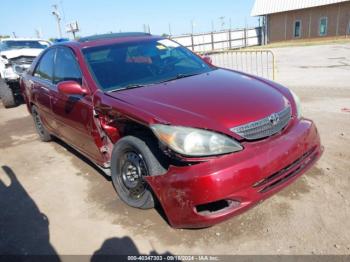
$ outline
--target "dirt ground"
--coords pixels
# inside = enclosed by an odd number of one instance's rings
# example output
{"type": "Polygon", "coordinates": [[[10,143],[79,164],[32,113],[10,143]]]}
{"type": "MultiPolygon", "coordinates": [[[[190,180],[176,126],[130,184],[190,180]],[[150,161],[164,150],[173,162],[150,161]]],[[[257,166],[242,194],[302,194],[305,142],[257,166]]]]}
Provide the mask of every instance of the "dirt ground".
{"type": "Polygon", "coordinates": [[[30,117],[24,105],[11,109],[0,108],[0,254],[6,252],[22,254],[108,254],[112,253],[177,254],[350,254],[350,112],[345,109],[350,109],[350,44],[327,45],[273,49],[277,59],[277,80],[294,90],[302,99],[305,117],[313,119],[317,125],[326,151],[315,167],[286,189],[247,212],[210,228],[198,230],[173,230],[156,210],[141,211],[124,205],[118,198],[110,181],[91,165],[87,160],[59,141],[48,143],[39,142],[30,117]]]}

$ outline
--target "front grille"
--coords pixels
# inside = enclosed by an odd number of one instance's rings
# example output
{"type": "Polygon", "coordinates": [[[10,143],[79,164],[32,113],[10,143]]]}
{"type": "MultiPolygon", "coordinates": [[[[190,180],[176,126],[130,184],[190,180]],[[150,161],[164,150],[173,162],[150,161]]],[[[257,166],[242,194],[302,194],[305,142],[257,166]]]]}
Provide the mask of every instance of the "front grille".
{"type": "Polygon", "coordinates": [[[259,139],[270,136],[279,132],[286,126],[291,118],[291,109],[289,106],[279,112],[264,118],[257,121],[251,122],[250,123],[235,127],[229,130],[235,133],[248,140],[254,140],[259,139]]]}
{"type": "Polygon", "coordinates": [[[21,56],[19,57],[14,58],[10,59],[9,59],[11,63],[17,64],[20,65],[26,64],[30,64],[34,61],[35,57],[29,56],[21,56]]]}
{"type": "Polygon", "coordinates": [[[257,192],[264,193],[265,193],[271,190],[281,184],[285,182],[295,176],[311,162],[317,157],[314,153],[316,148],[314,147],[292,163],[275,173],[253,184],[252,188],[260,188],[257,192]]]}

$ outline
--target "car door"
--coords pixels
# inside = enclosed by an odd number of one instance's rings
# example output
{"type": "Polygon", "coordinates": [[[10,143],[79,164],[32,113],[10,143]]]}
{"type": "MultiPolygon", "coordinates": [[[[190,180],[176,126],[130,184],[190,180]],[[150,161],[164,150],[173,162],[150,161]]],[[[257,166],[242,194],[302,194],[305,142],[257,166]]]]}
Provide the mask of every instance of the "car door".
{"type": "Polygon", "coordinates": [[[51,103],[52,111],[56,120],[60,135],[63,139],[91,158],[98,161],[102,159],[101,153],[95,143],[92,135],[95,129],[93,118],[93,108],[91,94],[81,95],[69,95],[59,92],[57,86],[61,81],[76,81],[86,89],[89,90],[89,88],[84,80],[76,57],[74,53],[70,48],[61,46],[63,47],[57,47],[54,69],[54,76],[53,81],[55,85],[52,94],[51,103]]]}
{"type": "Polygon", "coordinates": [[[53,68],[56,50],[57,49],[53,48],[44,53],[35,69],[31,78],[29,82],[31,83],[33,96],[35,103],[38,109],[43,122],[49,129],[54,130],[54,120],[51,109],[51,91],[54,87],[53,80],[53,68]]]}

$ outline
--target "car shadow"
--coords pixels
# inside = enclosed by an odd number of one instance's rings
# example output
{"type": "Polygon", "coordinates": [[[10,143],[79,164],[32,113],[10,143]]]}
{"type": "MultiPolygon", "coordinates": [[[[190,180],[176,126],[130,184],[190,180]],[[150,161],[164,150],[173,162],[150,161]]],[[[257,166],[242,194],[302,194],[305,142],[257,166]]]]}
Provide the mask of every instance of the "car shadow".
{"type": "Polygon", "coordinates": [[[50,261],[61,261],[54,248],[50,243],[49,226],[49,220],[46,215],[41,212],[36,204],[26,191],[19,181],[11,168],[7,166],[1,166],[0,172],[5,174],[5,180],[0,180],[0,255],[14,255],[18,256],[31,255],[47,255],[50,261]],[[10,183],[4,183],[7,179],[10,183]]]}
{"type": "MultiPolygon", "coordinates": [[[[121,261],[120,256],[136,256],[140,255],[153,256],[164,256],[162,257],[172,256],[173,260],[171,261],[177,261],[174,256],[170,252],[166,252],[162,254],[160,254],[153,249],[149,254],[141,254],[136,246],[134,242],[131,238],[126,236],[127,237],[118,238],[116,237],[105,240],[101,247],[96,251],[94,253],[91,258],[91,262],[117,261],[121,261]]],[[[130,259],[125,258],[125,261],[130,259]]]]}
{"type": "MultiPolygon", "coordinates": [[[[55,249],[50,243],[49,224],[49,220],[47,216],[42,213],[34,201],[18,180],[13,170],[9,166],[3,165],[0,170],[5,176],[5,180],[0,179],[0,257],[9,261],[47,261],[60,262],[61,260],[55,249]]],[[[119,261],[118,255],[141,255],[133,240],[129,237],[119,238],[116,237],[105,240],[99,249],[95,251],[91,257],[91,262],[108,261],[119,261]]],[[[153,250],[147,255],[154,256],[173,256],[168,252],[160,254],[153,250]]],[[[81,258],[85,260],[83,255],[81,258]]]]}

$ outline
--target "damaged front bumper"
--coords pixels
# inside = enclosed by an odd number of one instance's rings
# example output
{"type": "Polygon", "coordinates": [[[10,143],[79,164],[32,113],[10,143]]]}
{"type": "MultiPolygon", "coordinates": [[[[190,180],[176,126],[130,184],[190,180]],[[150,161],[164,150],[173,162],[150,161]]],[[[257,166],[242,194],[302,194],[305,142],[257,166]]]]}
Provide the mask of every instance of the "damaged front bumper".
{"type": "Polygon", "coordinates": [[[14,70],[12,66],[11,67],[7,67],[3,72],[3,76],[4,76],[3,78],[7,80],[5,81],[18,81],[20,77],[14,70]]]}
{"type": "Polygon", "coordinates": [[[19,81],[20,77],[30,66],[30,64],[20,64],[22,65],[16,64],[11,64],[11,65],[5,68],[3,72],[4,78],[6,81],[11,82],[19,81]]]}
{"type": "Polygon", "coordinates": [[[167,216],[169,223],[175,228],[201,228],[210,226],[223,221],[251,207],[275,193],[294,181],[316,162],[321,155],[323,150],[320,144],[320,139],[316,128],[312,121],[302,119],[287,128],[283,133],[261,141],[246,143],[243,151],[220,157],[216,159],[190,166],[182,167],[171,166],[165,175],[150,177],[146,178],[159,200],[167,216]]]}

